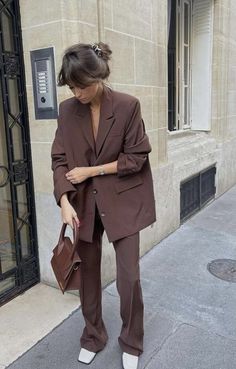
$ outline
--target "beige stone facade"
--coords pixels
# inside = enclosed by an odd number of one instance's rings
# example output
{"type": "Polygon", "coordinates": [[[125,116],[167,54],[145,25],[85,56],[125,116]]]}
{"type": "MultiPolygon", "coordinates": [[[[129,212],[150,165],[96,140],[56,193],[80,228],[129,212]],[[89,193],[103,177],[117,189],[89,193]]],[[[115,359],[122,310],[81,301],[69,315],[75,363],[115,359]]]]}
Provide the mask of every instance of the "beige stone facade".
{"type": "MultiPolygon", "coordinates": [[[[110,44],[113,51],[110,82],[113,88],[136,96],[141,100],[142,113],[153,150],[150,156],[152,167],[156,195],[157,215],[157,223],[141,232],[141,253],[143,254],[162,239],[180,226],[180,182],[194,174],[215,163],[216,167],[216,198],[236,183],[236,47],[236,33],[235,29],[236,13],[236,5],[234,0],[214,0],[213,38],[211,131],[194,131],[190,130],[170,132],[168,128],[167,33],[167,0],[54,0],[48,1],[20,0],[20,7],[29,114],[35,193],[41,277],[42,282],[54,285],[55,281],[50,266],[51,250],[57,239],[60,226],[60,210],[56,205],[53,197],[52,174],[50,167],[50,150],[57,124],[56,120],[35,120],[30,58],[30,50],[54,46],[56,73],[59,69],[63,51],[66,47],[78,42],[93,42],[99,39],[110,44]]],[[[103,285],[115,278],[115,263],[113,245],[104,240],[103,249],[103,285]]],[[[63,87],[57,89],[58,102],[70,96],[69,90],[63,87]]]]}

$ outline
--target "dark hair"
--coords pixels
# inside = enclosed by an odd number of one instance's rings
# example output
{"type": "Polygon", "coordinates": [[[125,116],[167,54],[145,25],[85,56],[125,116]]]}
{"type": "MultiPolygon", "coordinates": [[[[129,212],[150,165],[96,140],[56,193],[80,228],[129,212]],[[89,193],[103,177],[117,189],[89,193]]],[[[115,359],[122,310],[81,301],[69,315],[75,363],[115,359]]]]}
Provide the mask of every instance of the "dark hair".
{"type": "Polygon", "coordinates": [[[73,84],[86,87],[97,81],[107,79],[110,73],[110,69],[108,63],[110,56],[112,52],[109,46],[104,43],[100,42],[95,44],[87,44],[81,43],[73,45],[65,50],[62,61],[62,65],[58,75],[57,84],[61,86],[73,84]]]}

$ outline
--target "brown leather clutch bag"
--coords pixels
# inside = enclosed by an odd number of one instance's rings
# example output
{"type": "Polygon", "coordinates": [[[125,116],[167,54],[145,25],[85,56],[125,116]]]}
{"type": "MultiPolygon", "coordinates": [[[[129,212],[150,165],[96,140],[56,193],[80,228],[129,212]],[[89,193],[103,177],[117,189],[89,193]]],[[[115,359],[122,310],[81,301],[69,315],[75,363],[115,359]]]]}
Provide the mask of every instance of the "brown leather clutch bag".
{"type": "Polygon", "coordinates": [[[60,288],[63,293],[68,290],[78,290],[80,286],[80,268],[81,260],[78,253],[79,228],[74,219],[73,218],[73,244],[69,237],[65,236],[65,232],[67,224],[63,223],[60,234],[58,243],[53,250],[53,255],[51,259],[51,265],[60,288]]]}

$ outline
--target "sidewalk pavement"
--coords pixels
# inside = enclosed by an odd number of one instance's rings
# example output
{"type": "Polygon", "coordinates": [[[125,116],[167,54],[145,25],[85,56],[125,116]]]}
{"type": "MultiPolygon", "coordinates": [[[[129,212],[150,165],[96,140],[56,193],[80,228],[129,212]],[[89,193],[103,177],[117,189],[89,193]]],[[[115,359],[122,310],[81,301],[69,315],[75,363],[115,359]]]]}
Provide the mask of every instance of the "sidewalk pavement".
{"type": "MultiPolygon", "coordinates": [[[[141,259],[141,279],[145,308],[145,330],[144,351],[140,358],[138,369],[236,369],[236,283],[225,281],[213,276],[207,269],[207,264],[213,260],[227,258],[236,260],[236,185],[226,193],[211,203],[185,223],[176,231],[162,241],[141,259]]],[[[28,351],[7,368],[12,369],[84,369],[89,367],[76,361],[80,347],[79,340],[84,324],[81,309],[77,309],[74,313],[28,351]]],[[[97,355],[93,363],[89,365],[90,369],[121,369],[121,352],[117,340],[121,325],[119,314],[119,300],[115,284],[113,283],[103,290],[103,315],[110,339],[105,349],[97,355]]]]}

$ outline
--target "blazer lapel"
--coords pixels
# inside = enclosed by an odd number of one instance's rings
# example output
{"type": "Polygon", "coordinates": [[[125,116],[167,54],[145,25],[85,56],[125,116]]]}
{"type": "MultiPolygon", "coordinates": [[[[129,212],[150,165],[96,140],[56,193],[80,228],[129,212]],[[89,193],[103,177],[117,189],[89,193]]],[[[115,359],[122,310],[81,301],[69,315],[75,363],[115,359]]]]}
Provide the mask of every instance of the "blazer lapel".
{"type": "Polygon", "coordinates": [[[111,90],[106,86],[104,86],[104,89],[101,101],[100,113],[100,117],[98,130],[95,148],[96,146],[96,151],[97,157],[99,156],[105,140],[113,124],[115,119],[113,115],[112,96],[111,90]]]}
{"type": "Polygon", "coordinates": [[[78,125],[81,129],[85,139],[86,139],[93,151],[95,151],[95,145],[93,133],[92,128],[91,120],[90,109],[88,104],[83,104],[77,101],[76,102],[75,116],[76,114],[79,118],[78,125]]]}

